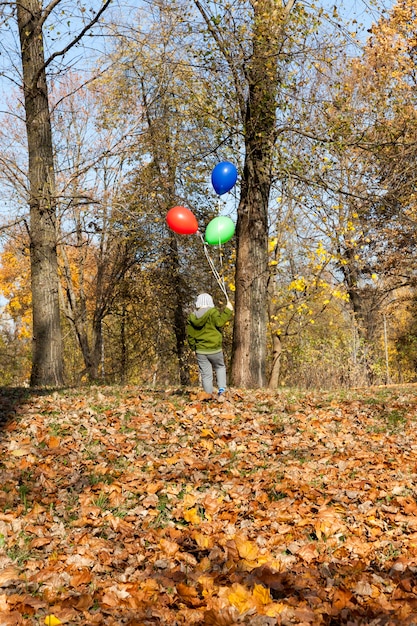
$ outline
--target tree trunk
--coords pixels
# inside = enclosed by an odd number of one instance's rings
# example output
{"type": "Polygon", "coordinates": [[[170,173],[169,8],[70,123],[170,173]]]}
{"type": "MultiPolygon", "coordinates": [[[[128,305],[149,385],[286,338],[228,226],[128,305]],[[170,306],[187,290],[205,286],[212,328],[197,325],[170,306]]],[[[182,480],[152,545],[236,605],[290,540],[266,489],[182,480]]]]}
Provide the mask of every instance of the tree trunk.
{"type": "Polygon", "coordinates": [[[261,0],[254,4],[254,21],[252,39],[252,56],[247,65],[245,74],[248,85],[248,93],[242,113],[244,119],[245,159],[236,229],[237,248],[236,267],[236,293],[231,376],[234,386],[254,388],[266,386],[266,356],[268,280],[268,217],[269,199],[272,180],[272,161],[276,130],[276,94],[280,80],[277,55],[280,43],[284,34],[283,28],[293,3],[289,2],[282,10],[278,20],[275,0],[261,0]]]}
{"type": "Polygon", "coordinates": [[[190,377],[189,368],[185,358],[186,350],[186,318],[184,314],[184,309],[185,291],[180,271],[180,264],[177,241],[174,235],[170,235],[170,257],[169,261],[170,271],[170,281],[172,282],[173,290],[172,298],[174,302],[174,328],[176,345],[175,349],[179,366],[179,371],[180,385],[185,386],[190,385],[190,377]]]}
{"type": "Polygon", "coordinates": [[[87,303],[86,297],[83,286],[84,279],[82,268],[79,289],[79,297],[77,298],[75,291],[70,262],[68,258],[65,246],[61,246],[62,271],[62,275],[65,282],[65,297],[62,289],[60,289],[62,305],[62,308],[68,320],[73,327],[83,357],[85,368],[80,374],[80,378],[85,374],[87,374],[91,382],[96,381],[98,365],[94,366],[94,354],[90,347],[88,328],[87,303]]]}
{"type": "Polygon", "coordinates": [[[33,324],[33,346],[31,380],[31,386],[58,386],[63,384],[63,361],[59,303],[56,222],[55,182],[52,137],[45,66],[42,30],[42,6],[38,0],[22,0],[16,3],[21,52],[28,147],[30,196],[30,241],[33,324]]]}
{"type": "Polygon", "coordinates": [[[271,372],[269,379],[268,386],[269,389],[276,390],[278,386],[279,382],[280,370],[281,366],[282,346],[280,336],[275,332],[272,337],[273,345],[273,356],[271,372]]]}
{"type": "MultiPolygon", "coordinates": [[[[177,199],[176,188],[177,160],[175,152],[172,129],[169,125],[170,113],[169,101],[162,97],[160,105],[155,109],[149,103],[144,79],[142,76],[140,80],[143,105],[146,116],[149,131],[150,149],[153,159],[153,165],[160,183],[163,182],[167,206],[172,206],[177,199]]],[[[167,257],[168,279],[172,294],[171,301],[173,305],[173,330],[175,334],[175,352],[178,362],[180,384],[187,387],[190,383],[190,371],[185,357],[186,351],[186,317],[184,313],[185,307],[184,282],[181,276],[177,241],[175,235],[171,233],[168,240],[169,250],[167,257]]]]}
{"type": "Polygon", "coordinates": [[[375,325],[378,318],[379,306],[374,300],[373,302],[374,294],[372,290],[367,290],[366,287],[359,287],[360,274],[355,257],[356,251],[351,248],[345,249],[344,259],[348,262],[341,267],[344,276],[346,288],[348,294],[352,309],[359,340],[359,355],[358,360],[361,362],[367,385],[373,385],[375,378],[375,374],[372,367],[375,357],[374,351],[375,345],[375,325]]]}
{"type": "MultiPolygon", "coordinates": [[[[91,367],[89,372],[88,372],[90,380],[99,380],[99,374],[100,364],[102,360],[104,346],[103,342],[102,321],[102,317],[98,315],[98,318],[93,320],[92,354],[92,362],[91,367]]],[[[105,374],[102,370],[102,377],[105,374]]]]}
{"type": "Polygon", "coordinates": [[[126,384],[127,379],[128,365],[128,350],[126,333],[127,319],[127,308],[125,302],[123,302],[122,305],[121,319],[120,332],[121,354],[120,361],[120,382],[122,385],[126,384]]]}
{"type": "MultiPolygon", "coordinates": [[[[236,228],[236,237],[237,241],[235,310],[232,355],[231,378],[233,386],[248,388],[256,388],[265,386],[266,378],[267,281],[268,277],[268,226],[267,217],[268,199],[262,197],[260,186],[251,182],[258,178],[260,163],[254,163],[249,154],[246,159],[245,170],[236,228]]],[[[267,196],[269,196],[269,186],[267,186],[267,196]]]]}

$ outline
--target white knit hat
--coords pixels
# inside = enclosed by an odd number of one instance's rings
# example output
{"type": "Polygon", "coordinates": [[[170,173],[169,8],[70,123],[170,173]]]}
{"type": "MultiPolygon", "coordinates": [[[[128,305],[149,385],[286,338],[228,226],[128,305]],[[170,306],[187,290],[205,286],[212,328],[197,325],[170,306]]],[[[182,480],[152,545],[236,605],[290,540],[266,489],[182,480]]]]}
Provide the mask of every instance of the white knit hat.
{"type": "Polygon", "coordinates": [[[198,296],[196,302],[196,307],[197,309],[202,308],[214,308],[214,303],[211,295],[207,294],[208,293],[204,293],[199,295],[198,296]]]}

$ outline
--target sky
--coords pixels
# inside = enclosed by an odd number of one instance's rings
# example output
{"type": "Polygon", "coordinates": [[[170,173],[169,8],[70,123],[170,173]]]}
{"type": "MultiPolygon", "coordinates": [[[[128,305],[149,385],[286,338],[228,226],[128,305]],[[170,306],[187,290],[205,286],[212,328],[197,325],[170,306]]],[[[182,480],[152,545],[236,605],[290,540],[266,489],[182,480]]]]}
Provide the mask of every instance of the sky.
{"type": "Polygon", "coordinates": [[[320,0],[320,5],[326,8],[329,13],[332,14],[334,6],[344,22],[350,22],[356,28],[358,28],[358,37],[360,41],[365,42],[369,35],[368,29],[379,20],[382,15],[387,12],[394,3],[394,0],[342,0],[320,0]]]}
{"type": "MultiPolygon", "coordinates": [[[[59,4],[53,21],[46,30],[45,34],[46,42],[45,46],[47,53],[57,49],[61,49],[73,34],[81,29],[84,23],[92,17],[94,8],[101,6],[101,0],[90,0],[86,11],[80,3],[69,0],[62,0],[59,4]],[[75,12],[79,13],[74,17],[68,17],[75,12]]],[[[12,21],[4,22],[4,9],[0,9],[0,116],[7,108],[7,100],[12,90],[16,90],[16,85],[19,81],[20,70],[18,53],[19,46],[16,28],[12,21]]],[[[310,0],[325,7],[331,17],[334,7],[344,20],[354,21],[362,25],[360,39],[364,42],[368,35],[367,30],[380,16],[383,9],[389,8],[392,4],[392,0],[378,0],[378,7],[375,0],[310,0]]],[[[73,49],[65,61],[69,61],[71,65],[81,72],[87,68],[85,59],[89,58],[91,63],[97,53],[105,48],[109,41],[103,36],[92,38],[87,36],[77,48],[73,49]]],[[[149,6],[153,0],[115,0],[109,9],[110,13],[118,13],[120,18],[127,20],[131,19],[132,12],[143,6],[149,6]]],[[[9,207],[0,194],[0,214],[9,211],[9,207]]],[[[354,54],[359,53],[359,49],[352,48],[354,54]]]]}
{"type": "MultiPolygon", "coordinates": [[[[17,89],[20,73],[19,58],[16,54],[19,48],[17,30],[13,22],[4,22],[4,7],[0,13],[0,114],[7,110],[7,99],[13,91],[17,89]]],[[[355,19],[358,25],[362,25],[360,38],[364,43],[368,35],[367,30],[380,18],[382,10],[387,10],[394,3],[389,0],[378,0],[378,5],[372,0],[322,0],[317,3],[326,8],[331,16],[334,6],[342,19],[353,23],[355,19]]],[[[46,49],[49,53],[55,49],[62,49],[69,37],[82,28],[83,22],[91,17],[94,6],[99,7],[102,0],[91,0],[86,12],[78,2],[68,0],[62,0],[59,6],[70,11],[79,10],[78,16],[69,18],[62,10],[56,14],[57,18],[52,26],[46,33],[46,49]]],[[[97,38],[86,38],[67,58],[73,66],[80,70],[86,69],[85,58],[93,59],[96,54],[105,48],[107,40],[102,37],[97,38]]],[[[132,11],[136,11],[140,6],[150,4],[150,0],[114,0],[114,11],[120,11],[120,15],[128,20],[131,18],[132,11]]],[[[0,217],[10,218],[11,204],[5,198],[5,194],[0,195],[0,217]]],[[[229,206],[225,206],[223,198],[218,209],[226,213],[234,212],[236,208],[237,197],[229,199],[229,206]]]]}
{"type": "MultiPolygon", "coordinates": [[[[45,32],[45,46],[47,53],[58,48],[62,48],[72,35],[80,30],[85,22],[93,15],[94,6],[100,6],[101,0],[91,0],[88,9],[84,10],[78,2],[69,2],[62,0],[58,6],[59,10],[54,15],[54,22],[45,32]],[[73,16],[74,11],[78,11],[78,15],[73,16]]],[[[355,20],[360,24],[364,24],[363,33],[366,38],[366,29],[370,27],[373,21],[377,21],[382,11],[387,9],[393,4],[392,0],[321,0],[306,1],[306,6],[314,4],[325,7],[331,16],[334,7],[344,20],[355,20]]],[[[4,22],[5,9],[0,9],[0,93],[8,93],[11,84],[9,79],[5,80],[4,76],[10,75],[18,69],[18,60],[15,54],[11,54],[10,50],[17,51],[19,46],[16,29],[12,21],[4,22]]],[[[72,62],[82,69],[84,58],[91,57],[104,48],[107,40],[103,37],[87,38],[69,54],[72,62]]],[[[147,6],[151,4],[151,0],[114,0],[106,15],[116,14],[128,23],[132,13],[142,6],[147,6]]]]}

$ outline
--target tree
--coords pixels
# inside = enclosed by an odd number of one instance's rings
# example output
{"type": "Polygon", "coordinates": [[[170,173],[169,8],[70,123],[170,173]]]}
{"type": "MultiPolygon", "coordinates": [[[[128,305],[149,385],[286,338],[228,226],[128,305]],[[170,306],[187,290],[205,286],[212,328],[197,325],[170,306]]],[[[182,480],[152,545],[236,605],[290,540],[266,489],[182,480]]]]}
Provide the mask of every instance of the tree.
{"type": "Polygon", "coordinates": [[[417,1],[398,0],[387,13],[374,25],[362,58],[357,60],[352,70],[357,80],[357,89],[367,107],[366,112],[373,122],[368,137],[372,159],[372,173],[380,190],[375,196],[366,217],[372,221],[379,235],[374,251],[378,261],[378,273],[383,274],[399,284],[416,284],[417,269],[415,263],[416,227],[417,216],[415,191],[417,178],[416,172],[417,154],[415,138],[417,133],[416,62],[415,34],[417,26],[417,1]]]}
{"type": "Polygon", "coordinates": [[[26,230],[15,227],[9,231],[9,237],[2,249],[0,269],[0,290],[6,301],[0,317],[2,364],[0,378],[3,384],[21,384],[27,381],[30,370],[30,346],[32,334],[30,276],[29,242],[26,230]]]}
{"type": "Polygon", "coordinates": [[[183,11],[178,11],[175,3],[160,0],[147,9],[145,31],[139,13],[126,31],[113,33],[117,43],[112,54],[113,68],[103,82],[103,121],[108,126],[116,127],[122,120],[131,119],[134,139],[129,152],[129,184],[125,192],[124,202],[139,224],[150,224],[149,230],[153,248],[159,256],[159,272],[149,270],[147,275],[155,281],[154,287],[163,308],[162,328],[170,324],[174,342],[173,350],[178,361],[179,381],[183,386],[189,384],[190,378],[186,328],[187,307],[194,296],[196,282],[203,283],[207,281],[194,265],[197,247],[201,251],[201,242],[195,238],[179,236],[166,228],[165,217],[168,210],[177,204],[190,205],[203,223],[207,215],[209,202],[200,188],[204,179],[202,156],[210,149],[214,123],[207,114],[205,104],[207,100],[204,82],[186,55],[189,34],[183,11]]]}
{"type": "Polygon", "coordinates": [[[308,211],[320,226],[324,243],[334,257],[334,267],[343,280],[356,321],[357,329],[363,350],[363,359],[368,371],[368,382],[372,382],[376,357],[378,327],[382,326],[382,312],[386,302],[392,300],[396,291],[416,282],[415,240],[415,140],[417,123],[415,93],[415,43],[416,3],[399,1],[372,29],[361,56],[334,64],[329,82],[328,96],[315,118],[315,128],[320,130],[324,139],[321,145],[316,144],[306,160],[305,169],[311,168],[311,158],[322,159],[321,167],[315,166],[313,181],[318,191],[307,200],[308,211]]]}
{"type": "Polygon", "coordinates": [[[103,353],[103,322],[110,313],[119,290],[119,285],[132,265],[140,261],[139,249],[147,247],[138,237],[133,220],[121,219],[121,190],[126,181],[124,168],[125,154],[129,144],[126,139],[126,127],[121,123],[116,130],[100,124],[101,113],[99,96],[94,81],[87,87],[80,88],[78,76],[68,71],[60,90],[52,90],[51,101],[56,104],[53,109],[53,131],[59,150],[56,155],[58,202],[59,241],[60,297],[62,309],[74,333],[84,361],[84,370],[78,373],[77,380],[86,375],[90,381],[96,381],[103,353]]]}
{"type": "Polygon", "coordinates": [[[284,91],[296,38],[295,33],[304,30],[307,18],[303,8],[298,6],[291,0],[284,2],[265,0],[234,3],[233,9],[227,4],[223,10],[219,3],[205,3],[195,0],[195,4],[205,21],[207,29],[228,68],[228,77],[233,85],[237,106],[236,116],[243,136],[244,162],[241,180],[241,191],[237,215],[236,235],[237,243],[236,270],[236,309],[234,327],[232,374],[233,383],[238,386],[251,387],[265,386],[267,350],[266,352],[268,260],[268,213],[273,174],[274,150],[279,134],[277,113],[284,99],[280,90],[284,91]]]}
{"type": "Polygon", "coordinates": [[[31,377],[31,385],[61,385],[63,381],[62,345],[58,291],[58,274],[56,241],[55,184],[52,137],[43,47],[42,26],[43,22],[40,4],[35,0],[17,3],[17,18],[21,45],[29,163],[30,197],[30,236],[33,318],[33,361],[31,377]]]}
{"type": "Polygon", "coordinates": [[[19,34],[23,75],[23,87],[28,150],[30,230],[31,281],[33,316],[33,347],[31,381],[31,386],[49,386],[62,385],[64,380],[59,301],[58,276],[55,173],[48,87],[46,70],[55,58],[64,56],[92,27],[112,1],[106,0],[94,17],[63,49],[45,58],[43,31],[46,21],[59,4],[61,0],[54,0],[43,9],[41,0],[23,0],[16,3],[16,16],[19,34]]]}

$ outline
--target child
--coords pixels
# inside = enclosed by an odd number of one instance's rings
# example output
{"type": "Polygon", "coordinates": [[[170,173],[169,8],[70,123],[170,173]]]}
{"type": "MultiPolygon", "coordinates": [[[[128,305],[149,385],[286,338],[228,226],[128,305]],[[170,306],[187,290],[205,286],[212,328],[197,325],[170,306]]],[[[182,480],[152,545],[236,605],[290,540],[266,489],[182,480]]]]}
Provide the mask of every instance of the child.
{"type": "Polygon", "coordinates": [[[204,293],[198,296],[196,302],[196,311],[189,316],[187,323],[187,336],[190,347],[195,352],[204,390],[208,394],[213,395],[213,367],[215,371],[218,388],[218,400],[223,401],[226,387],[226,371],[222,346],[222,334],[220,329],[232,316],[233,306],[228,299],[226,307],[222,313],[216,308],[211,295],[204,293]]]}

